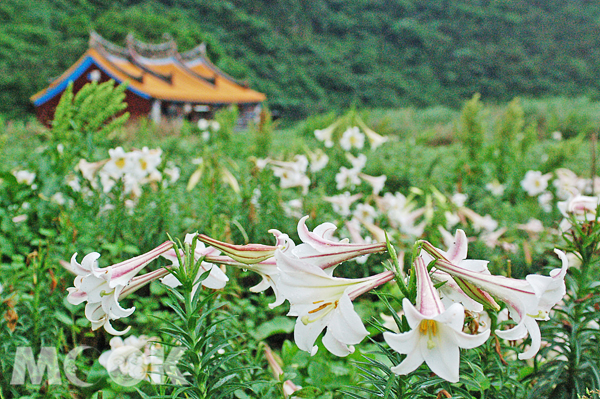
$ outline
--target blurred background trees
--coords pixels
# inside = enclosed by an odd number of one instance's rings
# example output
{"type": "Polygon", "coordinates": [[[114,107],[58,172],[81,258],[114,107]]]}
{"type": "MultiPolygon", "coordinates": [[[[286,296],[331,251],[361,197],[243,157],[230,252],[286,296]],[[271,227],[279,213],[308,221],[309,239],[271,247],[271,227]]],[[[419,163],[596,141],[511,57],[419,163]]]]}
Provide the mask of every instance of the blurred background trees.
{"type": "Polygon", "coordinates": [[[289,118],[299,119],[309,114],[348,107],[352,105],[385,108],[442,104],[456,108],[478,91],[484,100],[507,101],[518,95],[536,97],[560,95],[598,97],[600,85],[597,78],[600,69],[600,4],[583,0],[564,2],[553,0],[522,1],[436,0],[358,0],[351,2],[335,0],[232,0],[215,2],[207,0],[117,0],[40,0],[33,3],[26,0],[5,0],[0,5],[0,114],[9,119],[22,118],[32,111],[29,97],[70,66],[86,50],[89,30],[94,29],[111,41],[121,45],[129,31],[144,41],[161,42],[165,33],[172,35],[184,51],[204,41],[214,62],[225,71],[267,94],[270,108],[289,118]]]}

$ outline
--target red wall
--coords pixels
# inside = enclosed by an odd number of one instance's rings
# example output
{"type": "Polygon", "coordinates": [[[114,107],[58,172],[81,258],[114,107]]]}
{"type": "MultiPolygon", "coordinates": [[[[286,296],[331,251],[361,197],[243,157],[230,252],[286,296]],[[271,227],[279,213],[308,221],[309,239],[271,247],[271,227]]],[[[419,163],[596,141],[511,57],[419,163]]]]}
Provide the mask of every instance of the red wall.
{"type": "MultiPolygon", "coordinates": [[[[136,119],[143,116],[147,116],[150,112],[152,99],[145,99],[134,93],[126,89],[126,94],[125,101],[128,105],[127,110],[131,115],[131,119],[136,119]]],[[[58,95],[36,108],[36,116],[39,121],[49,127],[50,123],[54,117],[56,107],[60,101],[62,94],[58,95]]],[[[87,75],[94,69],[99,70],[101,75],[99,82],[100,83],[110,80],[110,77],[101,70],[95,65],[91,65],[80,77],[73,82],[73,90],[75,94],[86,84],[90,82],[87,75]]]]}

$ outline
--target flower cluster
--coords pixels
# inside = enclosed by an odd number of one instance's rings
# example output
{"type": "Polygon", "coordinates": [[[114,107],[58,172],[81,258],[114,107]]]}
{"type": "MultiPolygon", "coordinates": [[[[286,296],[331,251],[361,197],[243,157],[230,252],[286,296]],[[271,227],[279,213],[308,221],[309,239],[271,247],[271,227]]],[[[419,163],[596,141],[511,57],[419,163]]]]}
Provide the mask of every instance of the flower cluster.
{"type": "Polygon", "coordinates": [[[113,337],[110,341],[110,345],[111,349],[103,353],[98,360],[101,365],[110,373],[113,379],[118,378],[125,380],[127,378],[131,379],[135,382],[142,380],[147,380],[157,384],[163,383],[163,375],[161,367],[163,363],[162,348],[160,344],[156,343],[158,339],[154,337],[147,337],[142,335],[141,337],[131,336],[123,340],[121,337],[113,337]]]}
{"type": "MultiPolygon", "coordinates": [[[[111,192],[118,182],[122,180],[124,194],[137,198],[141,195],[142,185],[151,183],[155,184],[163,180],[162,173],[157,169],[162,161],[162,150],[144,147],[140,150],[124,151],[122,147],[109,150],[110,158],[95,162],[89,162],[83,159],[79,161],[77,168],[85,179],[89,182],[94,190],[100,190],[105,193],[111,192]]],[[[179,177],[179,170],[175,165],[171,165],[163,171],[169,178],[169,183],[174,183],[179,177]]],[[[67,183],[75,191],[81,191],[80,181],[74,176],[68,176],[67,183]]]]}
{"type": "Polygon", "coordinates": [[[546,212],[550,212],[552,208],[552,202],[555,197],[560,200],[566,201],[574,197],[593,194],[600,192],[600,177],[596,176],[593,179],[581,178],[574,172],[566,168],[560,168],[551,173],[542,174],[540,171],[528,171],[521,182],[521,186],[528,195],[533,197],[537,196],[539,204],[546,212]],[[555,191],[550,191],[550,182],[551,181],[555,191]]]}
{"type": "MultiPolygon", "coordinates": [[[[470,334],[464,323],[466,309],[472,314],[481,313],[481,318],[485,319],[484,305],[489,310],[501,310],[497,300],[505,306],[516,325],[508,330],[497,330],[495,334],[504,339],[515,340],[531,335],[531,347],[518,358],[525,359],[533,357],[540,348],[541,338],[537,320],[547,320],[551,309],[565,294],[564,280],[568,265],[565,253],[555,251],[562,261],[562,267],[551,272],[549,276],[530,275],[524,280],[491,275],[487,268],[487,261],[467,260],[467,239],[463,230],[458,230],[453,243],[447,251],[443,251],[424,241],[417,242],[422,251],[414,262],[413,272],[416,276],[417,292],[415,305],[406,297],[403,301],[403,308],[410,330],[399,333],[387,332],[383,336],[391,348],[408,356],[391,370],[399,374],[408,374],[424,362],[440,377],[453,382],[459,379],[459,348],[474,348],[484,343],[490,335],[489,323],[476,334],[470,334]],[[435,288],[434,283],[443,283],[439,290],[435,288]]],[[[273,247],[255,244],[240,246],[220,242],[201,234],[199,239],[223,251],[229,256],[211,261],[247,268],[263,275],[263,282],[251,290],[258,291],[272,287],[277,298],[272,308],[287,300],[290,304],[289,316],[297,317],[294,334],[297,347],[314,355],[317,350],[315,339],[327,328],[322,343],[332,353],[342,357],[353,352],[353,345],[362,341],[368,333],[351,302],[360,295],[395,278],[395,272],[388,271],[362,279],[349,279],[333,277],[333,271],[342,261],[385,250],[384,243],[353,243],[333,240],[334,225],[330,223],[320,225],[312,232],[305,226],[305,217],[298,223],[298,234],[302,243],[296,246],[287,235],[273,229],[278,243],[273,247]]]]}
{"type": "Polygon", "coordinates": [[[92,252],[84,257],[81,263],[77,263],[77,252],[72,257],[70,262],[62,265],[75,275],[74,287],[68,288],[67,302],[75,305],[85,302],[85,316],[91,322],[93,331],[103,326],[108,333],[115,335],[124,335],[130,327],[122,331],[116,331],[110,321],[130,316],[135,311],[134,307],[127,309],[122,308],[119,301],[150,282],[164,276],[170,272],[165,267],[139,276],[135,276],[150,262],[170,250],[174,246],[169,240],[147,253],[105,268],[99,268],[97,264],[100,254],[96,252],[92,252]]]}
{"type": "Polygon", "coordinates": [[[26,170],[17,170],[12,173],[16,180],[18,184],[25,184],[31,186],[32,186],[34,181],[36,177],[36,175],[34,172],[30,172],[26,170]]]}
{"type": "Polygon", "coordinates": [[[350,115],[345,117],[341,117],[329,126],[323,129],[318,129],[313,132],[318,141],[323,141],[325,148],[330,148],[334,146],[334,139],[340,127],[347,123],[346,127],[339,139],[339,144],[344,150],[349,151],[353,148],[362,149],[365,142],[365,135],[368,140],[370,145],[373,150],[388,141],[388,137],[382,136],[377,133],[368,127],[361,118],[356,115],[350,115]]]}
{"type": "Polygon", "coordinates": [[[203,140],[208,141],[210,138],[211,133],[219,132],[221,126],[219,122],[215,120],[207,120],[202,118],[198,120],[197,124],[198,128],[201,132],[203,140]]]}
{"type": "MultiPolygon", "coordinates": [[[[303,155],[296,155],[293,161],[280,161],[267,158],[265,159],[256,160],[256,164],[261,170],[268,165],[270,165],[274,175],[280,179],[280,187],[284,189],[295,187],[301,187],[303,194],[308,193],[308,189],[311,183],[310,179],[306,174],[309,163],[308,158],[303,155]]],[[[322,159],[315,158],[311,165],[311,170],[313,170],[313,166],[315,163],[323,163],[322,159]]]]}
{"type": "MultiPolygon", "coordinates": [[[[367,277],[355,279],[335,277],[334,270],[343,262],[388,250],[387,242],[368,242],[360,237],[352,242],[347,239],[339,240],[334,237],[336,226],[330,222],[321,224],[311,231],[306,225],[307,215],[298,222],[297,232],[302,243],[296,244],[288,235],[276,230],[270,230],[276,240],[275,245],[250,244],[238,245],[219,241],[202,234],[189,234],[185,239],[195,250],[189,257],[200,262],[198,274],[207,276],[193,288],[194,293],[201,285],[213,289],[223,288],[229,279],[218,265],[236,267],[262,275],[262,281],[250,290],[255,293],[272,288],[276,297],[271,309],[288,301],[290,306],[288,315],[296,318],[294,337],[297,347],[314,355],[317,351],[316,339],[325,331],[322,342],[326,349],[337,356],[346,356],[369,334],[352,303],[356,298],[392,280],[399,282],[403,296],[403,311],[410,331],[384,332],[384,339],[392,349],[408,356],[391,370],[398,374],[408,374],[425,362],[438,376],[452,382],[459,381],[460,348],[467,349],[482,345],[490,336],[489,323],[473,334],[465,323],[465,311],[485,319],[484,307],[489,311],[498,311],[504,305],[515,325],[507,329],[499,329],[494,332],[501,339],[516,340],[531,336],[531,346],[518,358],[530,359],[538,352],[542,341],[537,320],[547,320],[553,306],[562,299],[566,291],[564,280],[568,266],[566,255],[555,249],[563,266],[550,272],[550,276],[530,275],[523,280],[493,275],[488,270],[487,261],[467,259],[467,238],[463,230],[457,230],[454,241],[445,252],[426,241],[417,241],[416,248],[420,251],[414,260],[410,278],[416,280],[416,296],[412,297],[399,267],[367,277]]],[[[106,268],[97,268],[98,253],[90,253],[78,264],[75,254],[67,267],[77,276],[67,298],[73,304],[86,302],[86,316],[92,323],[93,330],[103,326],[110,334],[124,334],[113,329],[109,321],[130,315],[135,308],[123,309],[118,301],[148,282],[162,278],[162,282],[173,287],[180,283],[173,275],[167,275],[170,269],[179,268],[186,257],[183,252],[177,253],[169,240],[148,253],[106,268]],[[135,277],[149,262],[161,256],[171,261],[172,265],[135,277]]],[[[141,345],[115,340],[114,353],[106,356],[106,367],[114,371],[117,367],[111,359],[121,352],[139,351],[141,345]]],[[[119,365],[122,373],[141,376],[146,368],[130,373],[129,362],[119,365]]]]}
{"type": "Polygon", "coordinates": [[[520,359],[531,359],[540,349],[541,337],[537,320],[548,320],[551,308],[561,300],[566,292],[564,280],[568,267],[567,257],[562,251],[554,250],[562,262],[562,268],[551,271],[550,276],[530,275],[523,280],[493,275],[488,271],[486,260],[467,260],[467,238],[463,230],[457,230],[454,244],[445,252],[425,241],[417,242],[422,249],[420,255],[416,257],[413,268],[417,283],[416,308],[406,297],[403,301],[403,309],[411,331],[402,333],[384,332],[385,341],[395,350],[407,355],[403,362],[391,369],[398,374],[408,374],[424,362],[440,377],[452,382],[457,382],[459,378],[459,348],[471,348],[484,344],[491,331],[485,330],[475,336],[463,333],[464,309],[477,313],[484,311],[484,306],[489,310],[501,310],[497,300],[505,305],[516,325],[507,330],[498,329],[494,332],[498,337],[509,340],[518,340],[530,335],[531,345],[526,352],[519,354],[520,359]],[[433,281],[443,283],[438,292],[433,285],[433,281]],[[427,271],[427,265],[432,265],[431,274],[427,271]]]}
{"type": "Polygon", "coordinates": [[[564,218],[560,224],[561,231],[566,231],[572,227],[572,222],[571,218],[574,218],[578,222],[589,222],[597,219],[597,210],[600,204],[600,198],[595,196],[584,196],[579,194],[569,198],[568,200],[557,203],[557,206],[564,218]]]}
{"type": "Polygon", "coordinates": [[[287,235],[275,230],[271,230],[277,241],[275,247],[256,244],[241,246],[220,242],[204,235],[199,236],[200,240],[221,250],[229,256],[220,258],[214,257],[204,258],[215,262],[244,268],[259,273],[264,280],[250,291],[259,292],[271,287],[276,295],[276,301],[269,306],[275,307],[287,300],[290,304],[289,316],[297,317],[294,336],[298,347],[314,355],[318,348],[315,344],[316,339],[326,327],[327,331],[322,342],[329,351],[339,356],[345,356],[354,351],[353,345],[361,342],[368,333],[353,306],[352,301],[359,296],[393,279],[395,273],[388,271],[370,277],[359,279],[338,278],[333,276],[334,269],[342,262],[373,253],[386,251],[386,243],[351,243],[346,239],[338,241],[332,237],[336,227],[330,223],[321,224],[311,232],[304,223],[308,217],[303,217],[298,224],[298,235],[303,243],[296,245],[287,235]]]}

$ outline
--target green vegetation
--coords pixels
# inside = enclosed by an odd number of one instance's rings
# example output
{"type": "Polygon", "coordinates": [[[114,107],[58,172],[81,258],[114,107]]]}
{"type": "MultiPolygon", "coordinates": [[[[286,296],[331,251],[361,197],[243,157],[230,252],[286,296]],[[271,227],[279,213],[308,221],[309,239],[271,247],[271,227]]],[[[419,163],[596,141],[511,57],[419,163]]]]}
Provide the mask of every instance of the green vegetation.
{"type": "Polygon", "coordinates": [[[28,98],[69,67],[87,48],[88,32],[93,28],[108,39],[122,45],[129,31],[145,41],[159,42],[167,32],[174,37],[183,51],[203,41],[208,43],[209,53],[218,66],[235,77],[248,81],[252,87],[267,94],[270,108],[289,118],[298,119],[307,115],[354,105],[378,108],[443,105],[455,108],[478,91],[484,101],[507,101],[518,95],[536,97],[556,95],[598,97],[600,63],[600,5],[587,1],[506,1],[440,0],[408,1],[359,0],[350,2],[334,0],[301,1],[229,0],[224,1],[196,0],[177,1],[89,0],[72,1],[58,0],[5,0],[0,6],[0,114],[9,119],[24,117],[33,110],[28,98]]]}
{"type": "MultiPolygon", "coordinates": [[[[565,189],[589,193],[594,143],[589,134],[599,129],[600,104],[583,99],[517,100],[492,106],[475,95],[458,110],[443,106],[372,111],[350,110],[339,117],[333,113],[316,115],[283,130],[265,114],[261,125],[235,131],[236,109],[224,109],[215,116],[220,126],[205,136],[195,125],[123,124],[124,118],[112,119],[122,107],[122,87],[91,84],[76,95],[65,95],[51,131],[34,123],[4,123],[0,130],[0,312],[3,317],[0,327],[0,392],[3,397],[69,398],[74,396],[98,398],[175,397],[277,399],[287,381],[303,388],[298,396],[322,399],[363,398],[432,398],[447,395],[472,399],[486,397],[513,398],[562,397],[574,399],[600,389],[597,343],[598,285],[591,277],[598,273],[600,224],[585,221],[563,236],[557,228],[563,217],[556,203],[569,197],[565,189]],[[294,319],[287,317],[288,303],[270,310],[275,299],[271,289],[259,294],[248,291],[262,279],[250,267],[224,267],[228,280],[222,289],[203,288],[191,291],[195,281],[210,277],[198,271],[202,265],[192,254],[199,241],[181,245],[185,233],[199,232],[223,241],[238,244],[275,242],[268,229],[279,229],[299,244],[296,226],[300,217],[309,215],[309,229],[327,221],[337,225],[336,238],[353,237],[348,222],[361,212],[359,206],[377,209],[371,224],[359,225],[359,236],[376,240],[377,228],[385,230],[397,251],[406,255],[398,264],[407,273],[415,239],[427,240],[437,247],[447,248],[447,231],[464,230],[470,241],[468,259],[488,259],[491,273],[523,278],[530,274],[546,275],[561,264],[553,252],[556,246],[572,254],[564,304],[556,305],[548,321],[539,321],[544,345],[530,364],[516,358],[533,340],[506,341],[492,338],[475,350],[461,350],[460,381],[452,384],[435,376],[426,364],[404,377],[389,370],[404,359],[388,347],[381,334],[391,326],[380,314],[393,315],[400,309],[402,294],[394,283],[354,299],[353,305],[370,333],[347,358],[334,356],[323,347],[312,357],[294,343],[294,319]],[[75,278],[64,266],[77,251],[77,261],[97,250],[101,268],[148,252],[168,239],[167,233],[185,249],[183,267],[176,272],[183,286],[170,288],[157,280],[120,300],[124,308],[136,307],[135,313],[112,322],[117,330],[132,326],[125,339],[145,335],[161,342],[166,352],[173,345],[184,348],[181,368],[191,386],[154,385],[147,381],[127,387],[108,372],[98,355],[117,346],[104,329],[92,330],[82,304],[73,305],[65,297],[75,278]],[[75,363],[79,378],[94,385],[77,386],[61,367],[61,385],[31,382],[28,373],[22,386],[11,382],[21,347],[31,347],[37,359],[42,347],[54,350],[61,366],[69,361],[67,353],[81,344],[96,348],[80,354],[75,363]],[[150,162],[157,160],[148,149],[161,149],[156,176],[112,177],[99,173],[109,164],[118,165],[118,147],[150,162]],[[308,185],[284,186],[282,169],[306,156],[308,185]],[[361,155],[366,157],[359,183],[340,188],[337,176],[361,155]],[[359,196],[345,215],[328,201],[346,191],[359,196]],[[370,134],[361,147],[344,148],[344,137],[355,123],[360,134],[370,134]],[[526,193],[525,175],[538,170],[545,192],[526,193]],[[283,373],[278,381],[268,370],[268,355],[280,360],[283,373]],[[312,170],[315,155],[326,154],[329,162],[322,169],[312,170]],[[377,194],[367,177],[388,176],[377,194]],[[330,146],[314,135],[332,125],[330,146]],[[394,209],[384,206],[395,197],[394,209]],[[402,223],[392,221],[401,212],[402,223]]],[[[373,254],[363,263],[346,261],[335,270],[335,277],[360,278],[383,272],[387,255],[373,254]]],[[[463,328],[473,330],[513,324],[490,312],[491,321],[471,314],[463,328]]],[[[161,258],[149,264],[143,272],[158,273],[171,262],[161,258]]],[[[406,329],[406,320],[395,318],[406,329]]]]}

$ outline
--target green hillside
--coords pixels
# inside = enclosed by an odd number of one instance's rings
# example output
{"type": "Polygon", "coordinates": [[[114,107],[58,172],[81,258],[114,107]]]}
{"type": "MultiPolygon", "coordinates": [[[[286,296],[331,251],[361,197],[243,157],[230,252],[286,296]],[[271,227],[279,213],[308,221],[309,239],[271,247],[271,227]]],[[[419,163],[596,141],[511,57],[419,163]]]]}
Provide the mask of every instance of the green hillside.
{"type": "Polygon", "coordinates": [[[583,0],[564,1],[548,0],[517,1],[465,0],[351,0],[233,0],[227,1],[195,0],[163,1],[109,0],[5,0],[0,3],[0,113],[7,118],[24,117],[33,110],[28,98],[71,65],[87,48],[88,32],[93,29],[114,42],[122,44],[128,31],[146,41],[161,41],[164,33],[170,33],[177,41],[181,50],[187,50],[202,41],[209,43],[209,52],[218,66],[235,77],[249,81],[252,87],[267,94],[270,107],[291,118],[352,105],[376,107],[420,106],[438,104],[457,106],[477,91],[487,100],[507,100],[517,95],[542,96],[556,95],[597,97],[600,92],[600,4],[583,0]]]}

